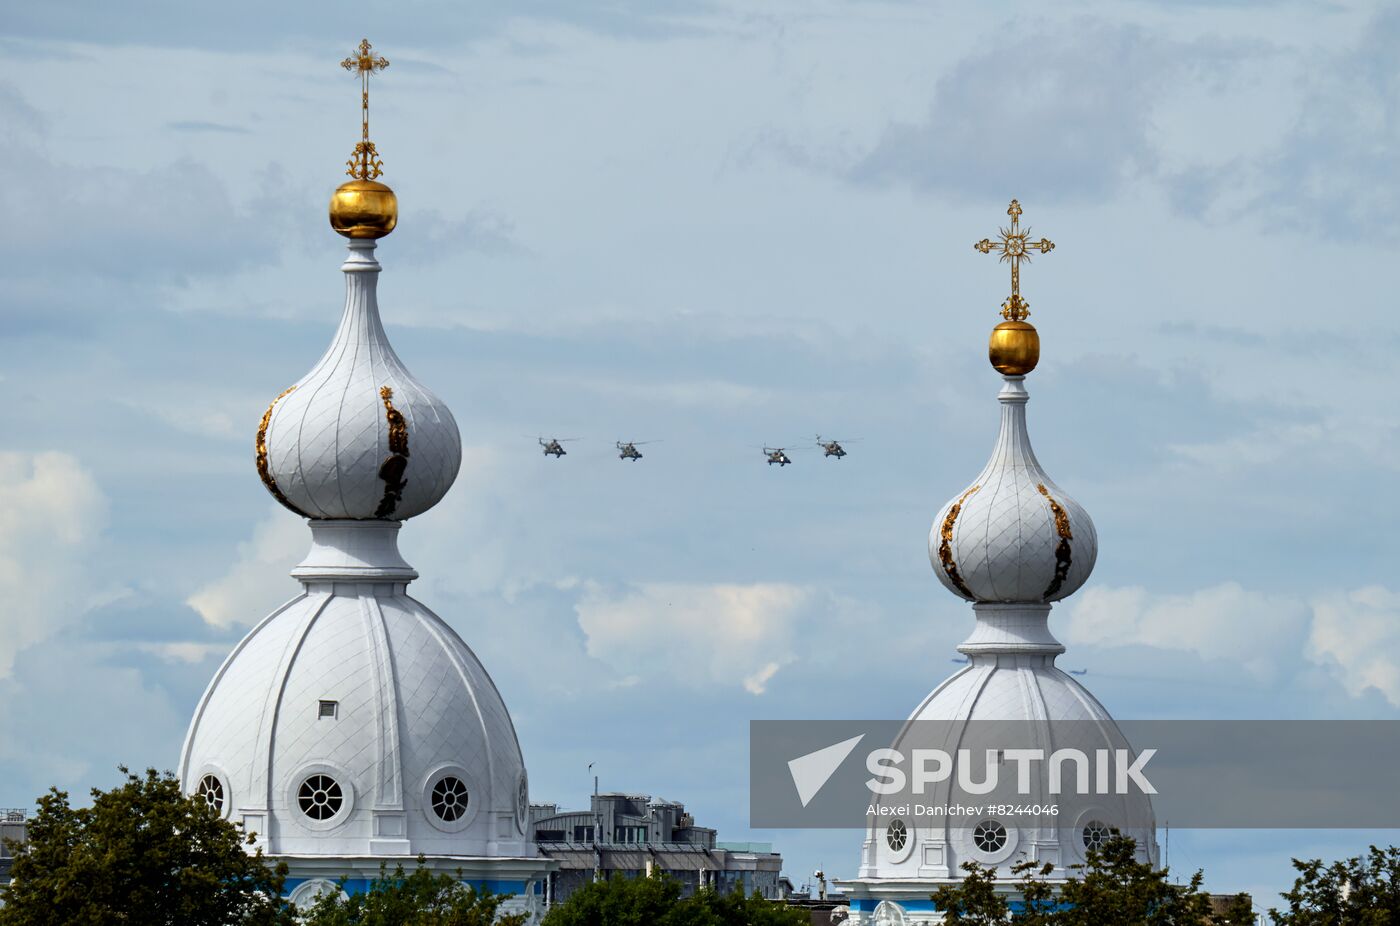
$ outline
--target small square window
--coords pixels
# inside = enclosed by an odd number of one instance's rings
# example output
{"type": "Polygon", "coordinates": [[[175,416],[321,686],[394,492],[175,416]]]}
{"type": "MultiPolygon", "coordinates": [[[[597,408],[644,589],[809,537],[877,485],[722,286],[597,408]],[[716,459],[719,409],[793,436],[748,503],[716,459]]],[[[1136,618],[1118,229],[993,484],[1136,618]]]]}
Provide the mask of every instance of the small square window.
{"type": "Polygon", "coordinates": [[[336,719],[338,711],[338,702],[333,700],[319,700],[319,706],[318,719],[336,719]]]}

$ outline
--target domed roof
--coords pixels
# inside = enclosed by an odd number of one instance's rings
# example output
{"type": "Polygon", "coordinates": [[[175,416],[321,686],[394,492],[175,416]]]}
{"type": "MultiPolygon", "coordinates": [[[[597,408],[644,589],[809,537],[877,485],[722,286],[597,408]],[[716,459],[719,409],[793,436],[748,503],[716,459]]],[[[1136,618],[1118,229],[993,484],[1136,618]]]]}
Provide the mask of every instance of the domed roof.
{"type": "MultiPolygon", "coordinates": [[[[1063,879],[1085,861],[1087,848],[1114,826],[1137,839],[1141,859],[1156,862],[1157,852],[1150,799],[1142,794],[1080,794],[1071,788],[1060,794],[1020,793],[1013,773],[1005,772],[997,788],[984,796],[987,805],[1055,805],[1054,818],[985,815],[966,819],[875,816],[869,829],[860,878],[957,880],[962,862],[971,861],[1001,869],[999,876],[1014,880],[1011,867],[1028,858],[1053,864],[1052,879],[1063,879]]],[[[1054,665],[1054,653],[1031,655],[1025,647],[1014,654],[973,654],[971,664],[939,685],[913,713],[893,748],[906,754],[937,736],[939,747],[963,761],[958,750],[989,742],[1039,744],[1046,752],[1072,745],[1093,756],[1097,749],[1115,750],[1126,746],[1126,740],[1108,711],[1077,681],[1054,665]]],[[[966,801],[953,796],[951,783],[961,773],[955,770],[946,782],[934,786],[920,800],[935,807],[966,801]]],[[[974,780],[984,775],[980,758],[974,758],[974,780]]],[[[983,751],[972,747],[970,755],[980,757],[983,751]]]]}
{"type": "Polygon", "coordinates": [[[397,523],[342,521],[312,524],[315,542],[311,555],[295,572],[305,591],[257,625],[235,649],[213,679],[192,719],[179,771],[185,790],[218,797],[221,812],[259,834],[259,843],[271,854],[311,856],[535,856],[527,833],[528,789],[522,756],[509,713],[486,670],[463,640],[433,612],[405,594],[406,582],[416,575],[396,554],[397,523]]]}
{"type": "Polygon", "coordinates": [[[1029,397],[1021,376],[1008,376],[998,397],[1002,407],[1001,430],[990,460],[974,483],[945,504],[936,517],[929,538],[929,554],[936,574],[946,589],[974,602],[1047,603],[1067,597],[1082,586],[1092,571],[1097,555],[1097,534],[1088,513],[1049,478],[1034,455],[1026,427],[1025,406],[1029,397]]]}
{"type": "Polygon", "coordinates": [[[457,475],[461,460],[460,434],[447,406],[408,372],[390,345],[380,320],[376,291],[380,265],[374,258],[375,241],[353,238],[349,243],[350,255],[342,267],[347,279],[347,300],[341,323],[328,350],[312,370],[272,401],[257,431],[257,469],[266,487],[281,503],[303,516],[320,519],[380,519],[405,520],[429,509],[444,497],[457,475]]]}

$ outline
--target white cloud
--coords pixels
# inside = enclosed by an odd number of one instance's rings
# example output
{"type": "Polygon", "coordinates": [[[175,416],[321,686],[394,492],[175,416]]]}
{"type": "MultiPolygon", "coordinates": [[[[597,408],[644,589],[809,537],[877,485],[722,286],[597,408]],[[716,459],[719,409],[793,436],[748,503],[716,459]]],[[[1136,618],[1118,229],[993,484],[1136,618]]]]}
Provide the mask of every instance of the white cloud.
{"type": "Polygon", "coordinates": [[[1397,208],[1400,204],[1400,184],[1396,183],[1393,152],[1400,141],[1400,123],[1393,117],[1400,102],[1400,85],[1393,76],[1394,49],[1400,37],[1400,11],[1382,6],[1347,45],[1314,47],[1296,59],[1296,91],[1289,96],[1297,108],[1292,125],[1259,156],[1238,159],[1216,171],[1188,173],[1177,180],[1177,195],[1188,204],[1207,204],[1214,213],[1280,223],[1343,241],[1394,242],[1400,234],[1397,208]]]}
{"type": "Polygon", "coordinates": [[[1291,596],[1273,595],[1246,589],[1237,583],[1227,582],[1183,595],[1154,595],[1139,587],[1112,588],[1099,586],[1087,589],[1072,603],[1066,633],[1067,643],[1106,646],[1139,645],[1192,652],[1205,659],[1228,659],[1242,666],[1261,681],[1273,681],[1289,666],[1299,662],[1310,616],[1307,603],[1291,596]]]}
{"type": "Polygon", "coordinates": [[[1400,594],[1379,586],[1368,586],[1354,591],[1333,594],[1314,601],[1312,630],[1308,640],[1307,656],[1314,662],[1332,668],[1338,680],[1353,697],[1360,697],[1371,689],[1379,690],[1393,706],[1400,707],[1400,594]]]}
{"type": "Polygon", "coordinates": [[[850,173],[856,180],[902,183],[955,196],[1004,198],[1007,178],[1014,176],[1027,199],[1102,197],[1114,191],[1123,179],[1152,167],[1157,156],[1152,137],[1152,105],[1183,67],[1188,51],[1142,29],[1084,21],[1059,30],[1024,37],[1008,48],[1003,44],[965,58],[940,79],[925,119],[915,124],[892,122],[876,145],[850,173]],[[1007,59],[1019,63],[1007,69],[1007,59]]]}
{"type": "Polygon", "coordinates": [[[778,670],[798,659],[795,650],[804,613],[815,599],[809,589],[783,583],[725,584],[647,583],[614,595],[592,585],[575,607],[580,625],[587,637],[587,654],[609,665],[621,675],[673,679],[689,685],[741,685],[752,694],[762,694],[778,670]]]}
{"type": "Polygon", "coordinates": [[[106,501],[96,482],[73,456],[56,452],[28,453],[0,452],[0,601],[0,678],[10,673],[16,653],[72,624],[94,601],[94,581],[84,556],[106,521],[106,501]]]}
{"type": "Polygon", "coordinates": [[[766,690],[766,685],[781,667],[779,662],[769,662],[753,674],[744,680],[744,688],[753,695],[762,695],[766,690]]]}
{"type": "Polygon", "coordinates": [[[186,602],[210,625],[223,629],[236,624],[247,625],[255,622],[296,593],[296,587],[288,576],[289,570],[304,557],[310,545],[310,535],[303,521],[280,507],[274,507],[265,519],[258,524],[251,540],[238,544],[237,561],[225,575],[201,587],[187,597],[186,602]]]}
{"type": "Polygon", "coordinates": [[[117,646],[84,642],[70,634],[64,639],[41,642],[27,650],[10,678],[0,679],[0,771],[12,801],[27,801],[52,785],[84,794],[89,786],[110,784],[118,765],[170,767],[178,754],[179,737],[188,719],[187,706],[173,704],[167,694],[140,668],[122,664],[117,646]]]}
{"type": "Polygon", "coordinates": [[[1206,660],[1227,660],[1244,668],[1262,684],[1277,684],[1299,677],[1313,665],[1324,667],[1351,698],[1363,698],[1372,690],[1380,692],[1393,706],[1400,707],[1400,594],[1376,585],[1306,599],[1298,596],[1262,593],[1228,582],[1180,595],[1154,595],[1139,587],[1087,589],[1071,607],[1066,632],[1067,644],[1109,647],[1139,646],[1190,652],[1206,660]]]}

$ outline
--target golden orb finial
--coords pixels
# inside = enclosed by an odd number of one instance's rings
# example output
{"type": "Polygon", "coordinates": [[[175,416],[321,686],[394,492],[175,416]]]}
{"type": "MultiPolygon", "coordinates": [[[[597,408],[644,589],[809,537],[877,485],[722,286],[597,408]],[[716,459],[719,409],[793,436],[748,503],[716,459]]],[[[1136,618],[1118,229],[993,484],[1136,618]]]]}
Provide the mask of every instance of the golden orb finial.
{"type": "Polygon", "coordinates": [[[1017,199],[1013,199],[1006,213],[1011,217],[1010,227],[999,228],[999,242],[986,238],[974,243],[974,249],[984,254],[998,252],[1002,261],[1011,264],[1011,295],[1003,304],[1001,314],[1005,320],[993,330],[989,344],[989,358],[993,366],[1005,375],[1025,375],[1036,367],[1040,351],[1039,337],[1036,329],[1024,320],[1030,315],[1028,302],[1020,295],[1020,262],[1030,263],[1032,250],[1048,254],[1056,245],[1044,236],[1038,241],[1029,241],[1030,228],[1021,229],[1019,223],[1022,209],[1017,199]]]}
{"type": "Polygon", "coordinates": [[[349,238],[381,238],[392,232],[397,222],[397,199],[391,188],[376,179],[382,175],[383,162],[369,136],[369,104],[368,83],[370,75],[390,66],[386,58],[374,55],[371,44],[364,38],[354,54],[340,62],[343,68],[359,73],[362,84],[362,136],[347,163],[347,174],[354,178],[338,187],[330,201],[329,220],[334,230],[349,238]]]}

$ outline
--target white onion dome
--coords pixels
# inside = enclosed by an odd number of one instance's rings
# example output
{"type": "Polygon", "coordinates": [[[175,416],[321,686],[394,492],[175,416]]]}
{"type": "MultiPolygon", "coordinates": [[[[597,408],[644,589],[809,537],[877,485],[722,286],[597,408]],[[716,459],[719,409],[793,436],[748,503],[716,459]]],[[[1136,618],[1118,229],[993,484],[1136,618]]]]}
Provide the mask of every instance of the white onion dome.
{"type": "Polygon", "coordinates": [[[313,546],[306,560],[293,571],[304,592],[257,624],[237,646],[213,678],[190,723],[179,773],[186,793],[198,793],[230,820],[242,822],[269,855],[324,857],[533,857],[537,853],[527,834],[528,788],[522,754],[508,710],[491,678],[471,649],[443,620],[404,591],[417,574],[397,553],[398,522],[312,520],[313,546]]]}
{"type": "Polygon", "coordinates": [[[426,511],[441,500],[454,482],[461,463],[460,437],[455,420],[443,402],[410,374],[389,343],[380,319],[376,293],[380,265],[374,258],[375,240],[353,237],[349,242],[350,255],[342,266],[348,290],[343,318],[328,350],[311,371],[272,401],[258,428],[256,446],[257,470],[269,492],[289,509],[312,519],[380,519],[401,521],[426,511]]]}
{"type": "Polygon", "coordinates": [[[950,591],[972,602],[1047,604],[1068,597],[1087,581],[1097,557],[1097,534],[1088,513],[1046,475],[1033,452],[1027,430],[1025,408],[1028,398],[1023,376],[1006,376],[998,398],[1002,407],[1000,434],[990,460],[975,481],[941,508],[929,536],[929,554],[936,576],[950,591]]]}

